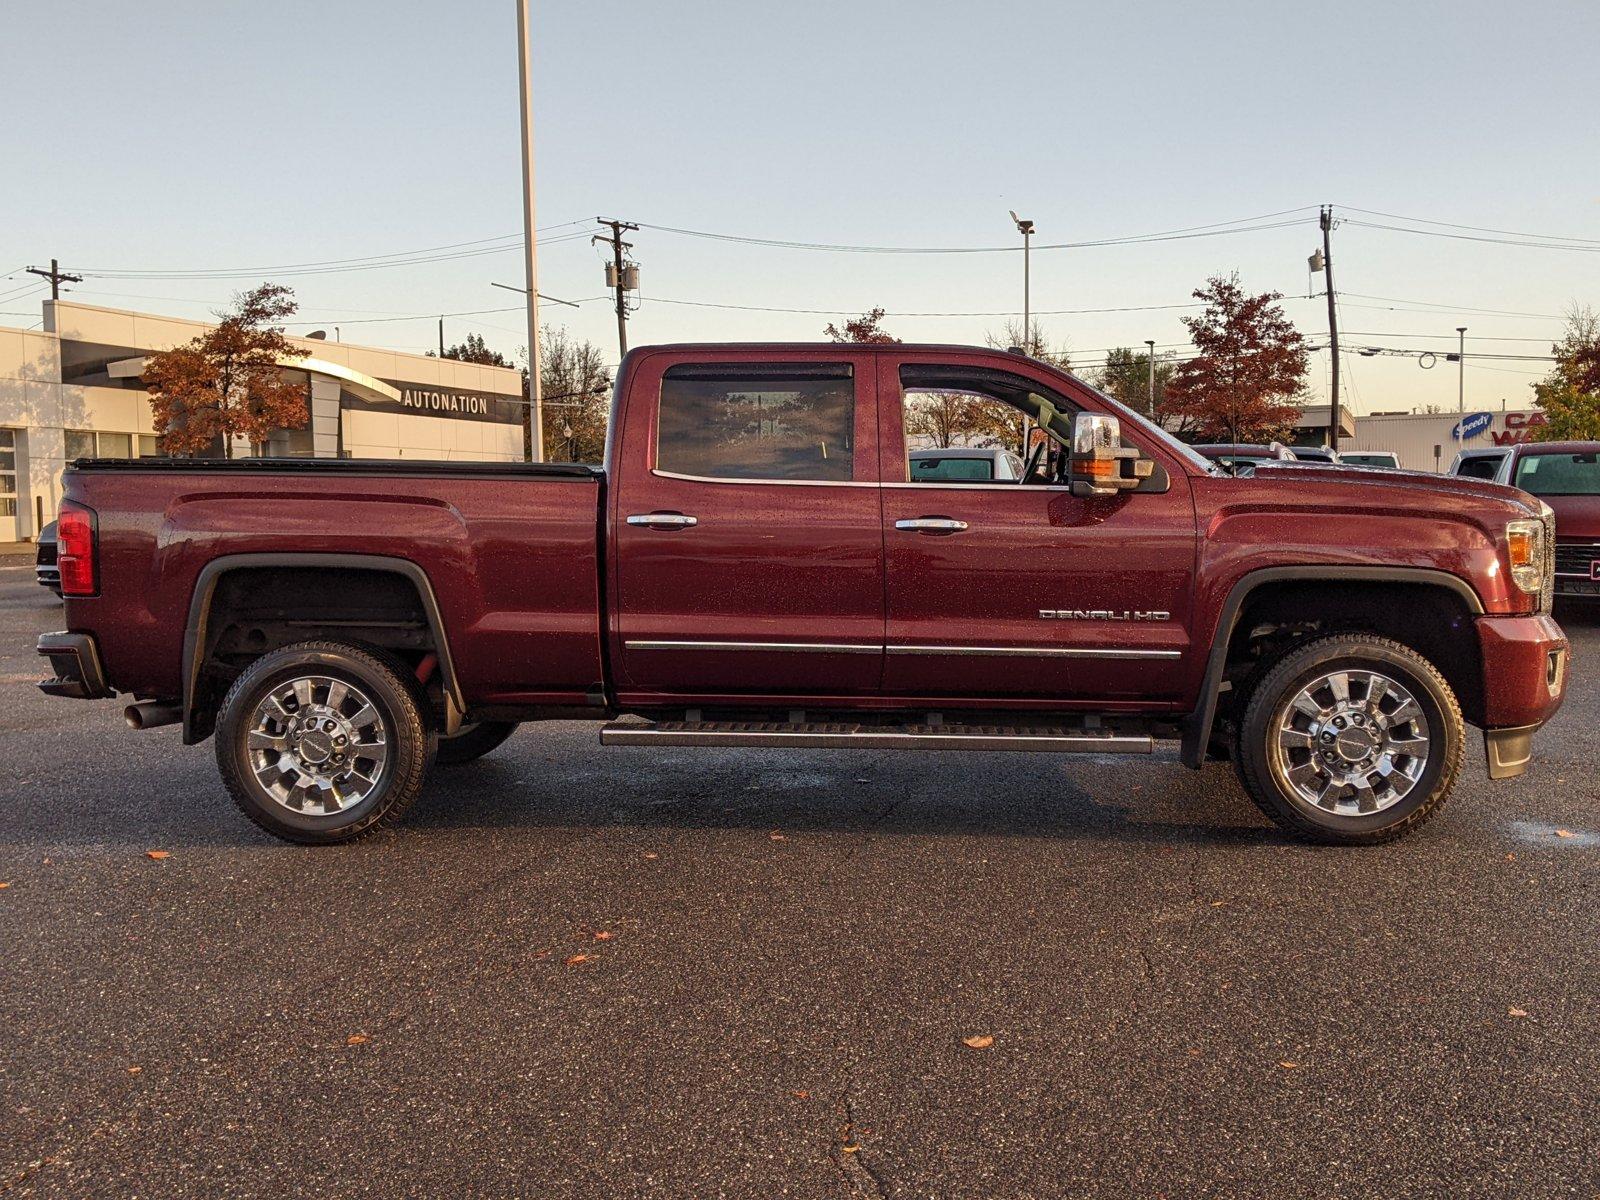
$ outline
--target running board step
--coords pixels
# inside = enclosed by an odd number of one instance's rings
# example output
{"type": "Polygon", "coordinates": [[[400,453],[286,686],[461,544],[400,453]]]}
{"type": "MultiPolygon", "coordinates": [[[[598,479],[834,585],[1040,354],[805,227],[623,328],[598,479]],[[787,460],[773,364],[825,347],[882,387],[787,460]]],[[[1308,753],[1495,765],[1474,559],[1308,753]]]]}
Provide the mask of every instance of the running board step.
{"type": "Polygon", "coordinates": [[[1147,754],[1154,751],[1154,739],[1147,735],[1128,735],[1076,726],[918,725],[861,724],[848,722],[680,721],[650,722],[625,720],[604,725],[599,734],[603,746],[693,745],[723,747],[757,747],[1019,751],[1070,753],[1147,754]]]}

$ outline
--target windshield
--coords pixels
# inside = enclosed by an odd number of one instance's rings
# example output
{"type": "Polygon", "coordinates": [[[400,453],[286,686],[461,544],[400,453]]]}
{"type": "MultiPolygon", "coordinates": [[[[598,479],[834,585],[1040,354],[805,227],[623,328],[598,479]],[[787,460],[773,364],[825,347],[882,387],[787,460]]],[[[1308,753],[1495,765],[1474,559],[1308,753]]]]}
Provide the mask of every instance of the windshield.
{"type": "Polygon", "coordinates": [[[1514,485],[1536,496],[1600,495],[1600,452],[1581,453],[1551,453],[1533,454],[1519,459],[1514,485]]]}

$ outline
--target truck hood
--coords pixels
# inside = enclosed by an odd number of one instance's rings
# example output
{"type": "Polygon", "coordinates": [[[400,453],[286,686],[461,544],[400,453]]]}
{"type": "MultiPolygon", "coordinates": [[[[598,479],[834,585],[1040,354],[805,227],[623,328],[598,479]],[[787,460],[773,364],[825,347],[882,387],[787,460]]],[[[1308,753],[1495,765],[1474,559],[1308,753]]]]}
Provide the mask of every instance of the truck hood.
{"type": "Polygon", "coordinates": [[[1555,513],[1556,538],[1590,541],[1600,541],[1600,495],[1554,495],[1541,498],[1555,513]]]}
{"type": "MultiPolygon", "coordinates": [[[[1258,479],[1283,477],[1284,483],[1307,482],[1348,484],[1354,490],[1358,490],[1373,504],[1403,504],[1426,507],[1430,498],[1444,494],[1508,503],[1524,510],[1528,516],[1540,516],[1540,501],[1513,487],[1475,478],[1420,472],[1274,461],[1258,467],[1255,474],[1258,479]]],[[[1591,497],[1570,497],[1566,499],[1596,499],[1591,497]]]]}

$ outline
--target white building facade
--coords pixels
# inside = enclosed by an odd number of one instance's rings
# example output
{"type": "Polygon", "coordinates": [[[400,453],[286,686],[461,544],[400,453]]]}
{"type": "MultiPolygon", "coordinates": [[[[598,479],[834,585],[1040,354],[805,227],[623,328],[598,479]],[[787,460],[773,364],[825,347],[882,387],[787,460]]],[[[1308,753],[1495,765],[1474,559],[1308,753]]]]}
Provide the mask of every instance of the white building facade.
{"type": "MultiPolygon", "coordinates": [[[[202,323],[61,301],[46,302],[42,330],[0,329],[0,542],[28,540],[53,518],[61,496],[61,474],[67,462],[80,457],[144,457],[161,453],[141,370],[148,354],[190,341],[209,327],[202,323]]],[[[287,375],[305,381],[310,419],[307,428],[277,433],[264,449],[271,455],[396,459],[519,461],[524,458],[524,398],[518,370],[313,339],[290,339],[306,356],[285,365],[287,375]]],[[[235,456],[249,455],[252,447],[240,441],[232,448],[235,456]]]]}
{"type": "Polygon", "coordinates": [[[1457,453],[1465,449],[1481,449],[1513,445],[1530,439],[1547,418],[1537,410],[1480,410],[1463,413],[1409,414],[1377,414],[1354,418],[1355,433],[1341,441],[1340,451],[1392,451],[1397,455],[1402,468],[1420,471],[1448,471],[1457,453]]]}

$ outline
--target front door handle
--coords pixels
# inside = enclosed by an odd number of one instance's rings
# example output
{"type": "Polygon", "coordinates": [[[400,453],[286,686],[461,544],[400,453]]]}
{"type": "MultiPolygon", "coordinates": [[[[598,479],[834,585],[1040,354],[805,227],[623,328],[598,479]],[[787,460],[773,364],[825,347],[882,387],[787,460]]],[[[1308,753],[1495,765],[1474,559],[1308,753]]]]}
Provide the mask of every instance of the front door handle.
{"type": "Polygon", "coordinates": [[[681,529],[698,525],[698,517],[675,513],[630,514],[626,519],[627,525],[634,526],[667,529],[681,529]]]}
{"type": "Polygon", "coordinates": [[[942,517],[921,517],[923,518],[896,520],[895,525],[896,530],[947,533],[959,532],[968,529],[968,522],[942,517]]]}

